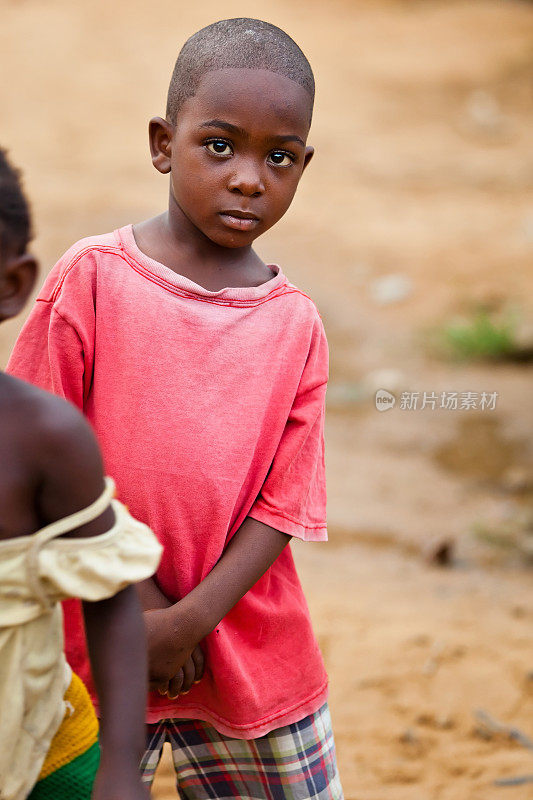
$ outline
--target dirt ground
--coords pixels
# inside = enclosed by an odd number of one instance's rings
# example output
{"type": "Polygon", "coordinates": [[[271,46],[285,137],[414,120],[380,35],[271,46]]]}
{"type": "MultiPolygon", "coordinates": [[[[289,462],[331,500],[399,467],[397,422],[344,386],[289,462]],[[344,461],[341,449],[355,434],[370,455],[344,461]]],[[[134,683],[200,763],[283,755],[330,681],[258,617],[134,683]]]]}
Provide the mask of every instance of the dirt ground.
{"type": "MultiPolygon", "coordinates": [[[[316,300],[328,330],[332,361],[327,430],[330,543],[293,546],[331,679],[331,707],[347,800],[523,800],[533,797],[533,782],[504,787],[494,781],[532,774],[533,721],[532,572],[524,551],[532,543],[533,471],[531,365],[452,363],[437,358],[429,346],[435,328],[482,307],[516,316],[519,338],[531,342],[533,327],[533,156],[530,143],[533,118],[533,7],[527,2],[419,2],[284,0],[193,4],[151,3],[0,0],[2,143],[23,169],[35,212],[36,250],[45,272],[73,240],[149,216],[164,207],[167,185],[150,167],[146,143],[146,120],[163,111],[166,82],[178,48],[188,34],[221,16],[255,15],[279,24],[295,37],[311,60],[317,75],[317,107],[311,138],[317,153],[286,219],[260,241],[259,251],[316,300]],[[401,392],[497,392],[495,409],[402,409],[401,392]],[[396,407],[380,414],[373,399],[377,388],[395,393],[396,407]],[[452,563],[438,568],[429,558],[438,548],[452,563]]],[[[21,319],[1,328],[0,362],[3,366],[20,325],[21,319]]],[[[153,793],[162,800],[175,796],[167,763],[153,793]]]]}

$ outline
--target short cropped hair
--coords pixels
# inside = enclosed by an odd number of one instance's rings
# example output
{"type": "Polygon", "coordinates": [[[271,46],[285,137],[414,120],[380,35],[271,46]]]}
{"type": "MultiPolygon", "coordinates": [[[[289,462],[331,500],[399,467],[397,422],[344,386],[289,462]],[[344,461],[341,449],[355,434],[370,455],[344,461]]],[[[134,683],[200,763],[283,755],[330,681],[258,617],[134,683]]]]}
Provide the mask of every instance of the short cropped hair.
{"type": "Polygon", "coordinates": [[[22,189],[20,173],[9,162],[6,151],[0,148],[0,245],[14,247],[18,255],[24,253],[32,235],[30,209],[22,189]]]}
{"type": "Polygon", "coordinates": [[[311,110],[314,99],[315,85],[312,69],[305,55],[291,37],[273,24],[253,18],[236,18],[218,21],[193,34],[185,43],[178,56],[169,86],[166,113],[168,121],[175,124],[180,108],[187,98],[194,96],[204,73],[218,69],[237,68],[266,69],[284,76],[298,83],[309,93],[311,110]]]}

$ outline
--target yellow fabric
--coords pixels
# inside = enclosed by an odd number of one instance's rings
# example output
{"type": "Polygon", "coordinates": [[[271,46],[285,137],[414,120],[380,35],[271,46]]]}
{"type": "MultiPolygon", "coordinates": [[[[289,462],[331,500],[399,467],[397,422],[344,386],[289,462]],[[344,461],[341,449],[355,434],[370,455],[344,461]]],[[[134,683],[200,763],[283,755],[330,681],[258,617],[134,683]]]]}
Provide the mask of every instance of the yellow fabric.
{"type": "Polygon", "coordinates": [[[98,517],[102,510],[102,502],[32,535],[0,541],[0,800],[24,800],[37,778],[50,744],[64,717],[65,709],[63,698],[72,677],[63,655],[62,615],[60,601],[73,596],[94,602],[110,597],[128,585],[150,577],[158,566],[162,549],[151,530],[131,516],[121,503],[110,499],[115,484],[106,477],[105,508],[111,503],[116,517],[114,526],[106,533],[93,537],[53,538],[88,521],[87,510],[98,517]]]}
{"type": "MultiPolygon", "coordinates": [[[[62,532],[61,521],[33,535],[0,541],[0,628],[23,624],[39,617],[56,603],[70,597],[80,597],[85,600],[94,601],[110,597],[128,584],[140,581],[153,574],[159,562],[162,548],[149,528],[132,517],[124,506],[116,500],[110,500],[116,519],[114,526],[106,533],[92,537],[53,538],[38,549],[37,564],[32,565],[35,541],[45,530],[53,534],[55,529],[62,532]],[[45,602],[39,596],[44,592],[45,602]]],[[[79,527],[78,514],[70,516],[70,530],[79,527]]],[[[111,479],[107,478],[108,488],[113,486],[111,479]]]]}
{"type": "Polygon", "coordinates": [[[40,781],[72,761],[77,757],[88,750],[98,739],[98,721],[89,695],[83,683],[75,673],[73,673],[71,682],[64,697],[66,708],[65,714],[62,722],[52,741],[38,778],[40,781]]]}

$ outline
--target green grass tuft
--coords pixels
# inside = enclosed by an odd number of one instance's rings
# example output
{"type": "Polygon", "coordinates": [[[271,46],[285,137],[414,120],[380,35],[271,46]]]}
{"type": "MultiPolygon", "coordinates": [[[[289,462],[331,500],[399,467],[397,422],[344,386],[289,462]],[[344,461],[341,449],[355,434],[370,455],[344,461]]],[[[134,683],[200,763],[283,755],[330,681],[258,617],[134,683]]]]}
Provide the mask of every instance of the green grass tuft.
{"type": "Polygon", "coordinates": [[[511,319],[500,321],[493,320],[487,311],[482,310],[477,312],[472,320],[450,324],[443,329],[442,334],[443,343],[446,349],[452,356],[461,360],[505,360],[516,352],[515,327],[511,319]]]}

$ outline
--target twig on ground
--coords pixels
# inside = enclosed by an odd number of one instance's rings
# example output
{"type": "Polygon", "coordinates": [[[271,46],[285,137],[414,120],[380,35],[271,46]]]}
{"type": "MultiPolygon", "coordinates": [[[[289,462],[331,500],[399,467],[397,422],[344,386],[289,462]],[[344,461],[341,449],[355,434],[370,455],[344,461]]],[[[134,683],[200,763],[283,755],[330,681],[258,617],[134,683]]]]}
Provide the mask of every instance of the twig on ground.
{"type": "Polygon", "coordinates": [[[493,785],[498,786],[519,786],[523,785],[527,783],[533,783],[533,775],[526,775],[522,776],[518,776],[507,778],[498,779],[493,782],[493,785]]]}
{"type": "Polygon", "coordinates": [[[515,741],[524,747],[533,751],[533,740],[517,728],[513,726],[508,726],[498,721],[486,711],[482,709],[477,709],[474,714],[479,723],[489,732],[506,736],[511,740],[515,741]]]}

